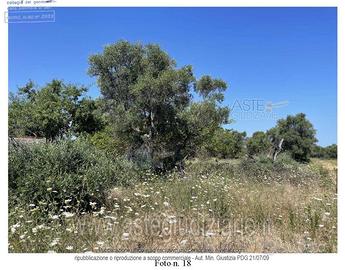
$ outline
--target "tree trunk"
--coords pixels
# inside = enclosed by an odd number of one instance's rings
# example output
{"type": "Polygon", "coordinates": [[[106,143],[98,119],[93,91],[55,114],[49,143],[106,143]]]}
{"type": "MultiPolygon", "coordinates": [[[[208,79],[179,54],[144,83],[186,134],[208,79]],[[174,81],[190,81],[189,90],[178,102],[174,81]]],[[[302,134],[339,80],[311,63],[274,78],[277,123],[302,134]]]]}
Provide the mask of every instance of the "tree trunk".
{"type": "Polygon", "coordinates": [[[275,144],[274,146],[273,157],[272,155],[273,162],[275,162],[278,155],[282,150],[282,146],[284,139],[282,139],[278,142],[280,143],[276,146],[275,144]]]}

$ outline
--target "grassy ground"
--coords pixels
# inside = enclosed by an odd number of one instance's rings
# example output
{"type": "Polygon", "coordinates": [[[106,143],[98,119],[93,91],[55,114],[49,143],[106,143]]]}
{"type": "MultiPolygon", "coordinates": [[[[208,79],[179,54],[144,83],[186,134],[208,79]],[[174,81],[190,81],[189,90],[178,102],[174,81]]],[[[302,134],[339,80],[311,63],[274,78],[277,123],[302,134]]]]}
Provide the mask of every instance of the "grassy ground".
{"type": "Polygon", "coordinates": [[[193,161],[187,167],[185,174],[174,173],[164,176],[147,173],[145,182],[141,182],[128,187],[115,187],[109,191],[107,205],[90,213],[68,213],[65,209],[61,209],[61,214],[46,214],[46,218],[42,218],[42,213],[39,206],[16,207],[9,210],[9,252],[105,252],[109,251],[152,252],[158,251],[175,252],[181,251],[214,252],[337,252],[337,165],[335,161],[315,160],[308,164],[304,164],[270,168],[264,168],[243,164],[239,161],[193,161]]]}

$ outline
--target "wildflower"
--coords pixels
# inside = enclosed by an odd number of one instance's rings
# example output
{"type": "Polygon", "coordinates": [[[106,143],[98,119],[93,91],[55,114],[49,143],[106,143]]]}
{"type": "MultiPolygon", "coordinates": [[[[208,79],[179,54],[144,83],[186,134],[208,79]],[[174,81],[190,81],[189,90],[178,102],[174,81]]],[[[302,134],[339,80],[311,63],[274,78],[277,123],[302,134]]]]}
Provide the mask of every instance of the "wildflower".
{"type": "Polygon", "coordinates": [[[50,244],[51,248],[52,247],[56,246],[59,242],[60,238],[57,238],[53,239],[53,240],[50,244]]]}
{"type": "Polygon", "coordinates": [[[66,199],[65,202],[65,204],[67,204],[71,202],[73,200],[71,199],[66,199]]]}
{"type": "Polygon", "coordinates": [[[48,193],[49,192],[52,191],[52,188],[47,188],[48,193]]]}
{"type": "Polygon", "coordinates": [[[319,224],[319,227],[322,228],[325,226],[323,224],[319,224]]]}
{"type": "Polygon", "coordinates": [[[16,229],[20,227],[20,223],[17,223],[11,226],[11,232],[14,233],[15,233],[16,229]]]}
{"type": "Polygon", "coordinates": [[[124,234],[123,232],[123,240],[128,240],[129,236],[129,233],[125,232],[124,234]]]}
{"type": "Polygon", "coordinates": [[[66,218],[70,218],[74,216],[76,214],[68,212],[64,212],[62,213],[66,218]]]}
{"type": "Polygon", "coordinates": [[[95,202],[89,202],[90,206],[93,208],[98,204],[95,202]]]}
{"type": "Polygon", "coordinates": [[[30,207],[35,207],[35,204],[29,204],[30,207]]]}
{"type": "Polygon", "coordinates": [[[165,201],[164,203],[163,201],[163,205],[166,207],[169,207],[170,204],[169,203],[165,201]]]}
{"type": "Polygon", "coordinates": [[[58,215],[54,215],[50,218],[54,220],[60,219],[59,218],[59,216],[58,215]]]}
{"type": "Polygon", "coordinates": [[[179,243],[182,245],[185,245],[188,241],[187,240],[183,240],[179,243]]]}
{"type": "Polygon", "coordinates": [[[169,219],[168,222],[169,224],[173,224],[177,222],[176,217],[174,216],[169,216],[168,219],[169,219]]]}

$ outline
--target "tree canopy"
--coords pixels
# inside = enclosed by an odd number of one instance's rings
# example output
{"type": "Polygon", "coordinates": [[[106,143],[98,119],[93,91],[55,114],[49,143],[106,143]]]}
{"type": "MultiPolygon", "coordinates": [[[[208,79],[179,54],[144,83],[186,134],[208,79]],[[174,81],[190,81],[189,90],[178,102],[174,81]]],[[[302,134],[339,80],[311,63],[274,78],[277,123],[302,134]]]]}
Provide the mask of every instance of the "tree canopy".
{"type": "Polygon", "coordinates": [[[306,117],[305,113],[300,113],[293,116],[289,115],[286,119],[279,119],[276,126],[267,132],[272,142],[278,139],[278,140],[283,139],[283,147],[282,145],[284,151],[289,151],[292,157],[293,158],[298,161],[307,162],[309,161],[311,152],[314,145],[317,141],[315,135],[316,131],[310,121],[306,117]]]}
{"type": "Polygon", "coordinates": [[[250,137],[247,141],[247,150],[248,156],[252,157],[253,156],[258,154],[262,154],[267,153],[269,149],[271,144],[268,137],[265,132],[259,131],[253,133],[252,137],[250,137]]]}
{"type": "Polygon", "coordinates": [[[81,96],[86,92],[86,88],[64,83],[60,80],[53,80],[40,89],[36,87],[34,83],[30,81],[23,87],[19,88],[17,94],[10,97],[9,110],[9,134],[12,136],[28,136],[43,137],[48,140],[52,140],[65,135],[69,132],[74,132],[78,133],[85,132],[92,132],[101,128],[101,122],[94,113],[95,109],[95,101],[81,96]]]}
{"type": "MultiPolygon", "coordinates": [[[[154,168],[166,168],[173,166],[187,156],[192,148],[193,140],[204,131],[195,116],[203,110],[212,111],[214,117],[207,119],[209,128],[213,130],[228,119],[228,110],[218,105],[223,99],[223,93],[227,87],[226,83],[220,79],[214,79],[209,76],[203,76],[198,80],[194,77],[192,66],[188,65],[178,68],[174,60],[157,45],[151,44],[143,45],[139,43],[133,44],[126,41],[120,41],[114,44],[106,46],[102,53],[89,56],[89,74],[96,77],[105,103],[111,124],[115,130],[115,134],[128,143],[129,147],[129,154],[133,156],[138,155],[138,151],[148,159],[154,168]],[[192,92],[199,94],[203,99],[199,102],[192,102],[192,92]]],[[[205,113],[202,117],[209,117],[205,113]]]]}

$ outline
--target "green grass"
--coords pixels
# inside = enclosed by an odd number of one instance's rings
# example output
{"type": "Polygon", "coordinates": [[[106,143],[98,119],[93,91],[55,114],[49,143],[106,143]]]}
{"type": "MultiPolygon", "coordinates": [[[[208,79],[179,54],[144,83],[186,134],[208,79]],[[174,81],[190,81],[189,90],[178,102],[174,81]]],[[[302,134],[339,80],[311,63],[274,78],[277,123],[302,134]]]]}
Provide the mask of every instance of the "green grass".
{"type": "Polygon", "coordinates": [[[26,205],[11,206],[9,212],[9,252],[106,252],[127,251],[131,252],[180,251],[255,252],[337,252],[337,223],[336,164],[332,161],[313,160],[311,164],[288,164],[250,163],[238,160],[192,160],[187,166],[185,174],[173,173],[162,176],[147,172],[141,181],[136,181],[128,186],[115,186],[106,191],[106,201],[102,208],[87,212],[81,212],[64,217],[65,209],[61,209],[60,213],[48,213],[43,207],[26,205]],[[41,216],[48,217],[42,222],[41,216]]]}

